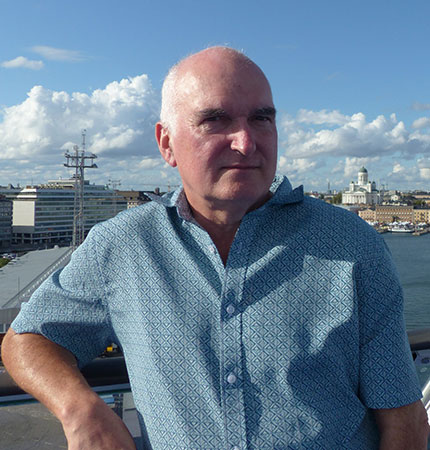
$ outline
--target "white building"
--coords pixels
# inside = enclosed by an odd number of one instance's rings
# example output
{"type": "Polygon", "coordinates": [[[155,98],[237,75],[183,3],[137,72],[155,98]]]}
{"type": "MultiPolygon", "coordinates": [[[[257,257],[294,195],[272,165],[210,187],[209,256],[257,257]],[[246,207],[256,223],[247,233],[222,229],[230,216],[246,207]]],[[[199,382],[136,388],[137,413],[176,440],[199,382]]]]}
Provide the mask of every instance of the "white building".
{"type": "MultiPolygon", "coordinates": [[[[13,201],[13,239],[15,244],[63,243],[68,245],[72,240],[74,209],[74,179],[49,181],[46,185],[28,186],[22,190],[13,201]]],[[[113,217],[118,212],[126,209],[127,203],[112,190],[102,185],[94,185],[85,180],[84,189],[84,212],[85,234],[97,223],[113,217]]]]}
{"type": "Polygon", "coordinates": [[[368,173],[366,168],[362,167],[358,173],[358,182],[351,181],[349,188],[342,193],[342,203],[352,205],[358,204],[362,204],[373,205],[381,203],[381,197],[379,192],[376,188],[376,183],[368,181],[368,173]]]}

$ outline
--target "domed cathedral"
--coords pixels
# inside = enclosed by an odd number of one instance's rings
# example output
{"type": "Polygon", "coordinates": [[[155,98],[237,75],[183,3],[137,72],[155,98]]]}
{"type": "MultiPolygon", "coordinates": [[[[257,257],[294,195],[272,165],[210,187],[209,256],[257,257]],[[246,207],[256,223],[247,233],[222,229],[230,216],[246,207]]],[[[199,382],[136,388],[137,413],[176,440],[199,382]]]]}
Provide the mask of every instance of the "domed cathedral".
{"type": "Polygon", "coordinates": [[[358,173],[358,182],[351,181],[349,186],[349,190],[345,190],[342,194],[342,204],[360,204],[373,205],[381,203],[381,197],[379,192],[376,188],[376,184],[373,180],[372,182],[368,181],[368,172],[366,168],[362,167],[358,173]]]}

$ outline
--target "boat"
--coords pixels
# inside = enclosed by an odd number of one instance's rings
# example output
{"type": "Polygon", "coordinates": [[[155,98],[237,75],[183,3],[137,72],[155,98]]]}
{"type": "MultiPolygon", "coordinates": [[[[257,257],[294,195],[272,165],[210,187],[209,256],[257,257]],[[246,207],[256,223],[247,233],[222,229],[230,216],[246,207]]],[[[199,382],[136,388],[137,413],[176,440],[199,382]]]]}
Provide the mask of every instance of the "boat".
{"type": "Polygon", "coordinates": [[[387,229],[391,232],[398,233],[412,233],[415,231],[413,225],[408,222],[402,222],[400,223],[394,223],[387,229]]]}

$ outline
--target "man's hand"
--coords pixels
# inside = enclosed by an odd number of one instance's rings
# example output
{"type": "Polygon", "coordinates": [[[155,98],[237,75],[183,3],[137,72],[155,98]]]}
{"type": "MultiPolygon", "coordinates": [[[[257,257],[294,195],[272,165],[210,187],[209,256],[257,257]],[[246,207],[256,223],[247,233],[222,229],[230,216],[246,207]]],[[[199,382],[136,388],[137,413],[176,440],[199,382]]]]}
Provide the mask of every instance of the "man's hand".
{"type": "Polygon", "coordinates": [[[380,444],[380,450],[426,450],[430,429],[426,411],[421,401],[417,401],[412,404],[397,408],[373,410],[380,433],[381,437],[380,444]]]}
{"type": "Polygon", "coordinates": [[[2,343],[2,360],[7,370],[20,387],[32,395],[47,407],[61,421],[68,443],[69,450],[135,450],[133,439],[122,421],[98,396],[89,386],[79,370],[74,356],[64,348],[39,335],[30,333],[17,334],[10,328],[2,343]]]}
{"type": "Polygon", "coordinates": [[[74,411],[68,411],[62,419],[63,427],[68,444],[68,450],[135,450],[135,444],[128,430],[121,419],[96,395],[92,395],[85,403],[83,408],[78,408],[74,411]]]}

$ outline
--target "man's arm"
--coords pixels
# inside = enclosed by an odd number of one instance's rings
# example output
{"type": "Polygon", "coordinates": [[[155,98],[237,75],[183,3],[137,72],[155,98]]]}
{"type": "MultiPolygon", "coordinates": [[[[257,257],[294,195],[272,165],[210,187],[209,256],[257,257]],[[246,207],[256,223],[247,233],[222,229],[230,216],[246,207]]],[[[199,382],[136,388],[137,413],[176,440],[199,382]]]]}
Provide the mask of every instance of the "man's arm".
{"type": "Polygon", "coordinates": [[[426,411],[421,401],[417,401],[413,403],[402,407],[389,409],[379,409],[373,410],[380,433],[381,437],[380,446],[380,450],[426,450],[430,429],[426,411]]]}
{"type": "Polygon", "coordinates": [[[61,421],[68,443],[69,450],[81,450],[116,449],[127,450],[136,449],[133,440],[122,420],[91,389],[78,369],[75,357],[67,350],[40,335],[28,333],[24,334],[17,334],[10,328],[2,343],[2,359],[8,372],[20,387],[44,404],[61,421]]]}

